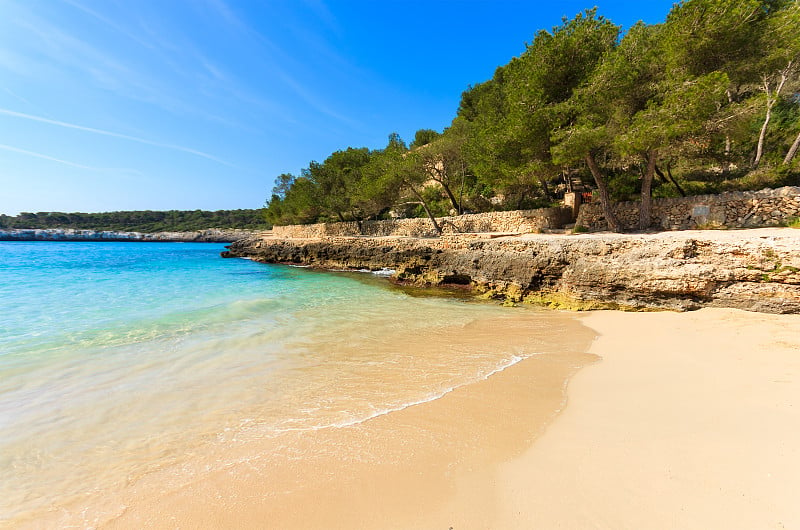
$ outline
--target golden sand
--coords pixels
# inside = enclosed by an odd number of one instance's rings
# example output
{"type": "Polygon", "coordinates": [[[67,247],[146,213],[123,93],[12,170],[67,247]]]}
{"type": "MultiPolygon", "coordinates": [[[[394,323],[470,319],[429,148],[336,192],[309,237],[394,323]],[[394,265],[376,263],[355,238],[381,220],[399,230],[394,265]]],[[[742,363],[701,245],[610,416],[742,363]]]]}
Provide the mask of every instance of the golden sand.
{"type": "Polygon", "coordinates": [[[497,475],[497,493],[505,502],[491,528],[735,529],[800,528],[800,361],[800,315],[770,315],[723,309],[706,309],[689,313],[641,313],[595,312],[583,321],[602,335],[589,350],[603,359],[578,373],[569,386],[570,405],[522,457],[501,467],[497,475]]]}
{"type": "MultiPolygon", "coordinates": [[[[193,481],[173,488],[168,475],[155,474],[131,487],[125,498],[107,500],[125,507],[108,528],[401,528],[405,529],[542,528],[800,528],[800,408],[800,315],[781,316],[707,309],[692,313],[643,313],[595,312],[583,318],[584,328],[573,315],[551,314],[551,318],[576,320],[557,351],[536,355],[482,381],[457,389],[441,398],[384,415],[353,426],[284,435],[225,447],[225,458],[234,463],[221,471],[202,473],[202,460],[213,456],[199,455],[193,481]],[[592,346],[593,329],[601,335],[592,346]]],[[[518,320],[477,327],[469,332],[490,343],[493,337],[525,341],[523,312],[518,320]]]]}

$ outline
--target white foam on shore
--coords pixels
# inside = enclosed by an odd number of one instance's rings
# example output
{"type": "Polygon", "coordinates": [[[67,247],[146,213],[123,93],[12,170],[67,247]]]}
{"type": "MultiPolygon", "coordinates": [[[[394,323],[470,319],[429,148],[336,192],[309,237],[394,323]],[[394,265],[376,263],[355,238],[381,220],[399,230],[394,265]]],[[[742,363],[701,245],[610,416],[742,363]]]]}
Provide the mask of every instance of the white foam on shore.
{"type": "Polygon", "coordinates": [[[389,277],[395,274],[396,270],[388,268],[385,268],[374,270],[364,268],[362,269],[330,269],[331,272],[335,272],[362,273],[371,274],[382,277],[389,277]]]}
{"type": "Polygon", "coordinates": [[[502,363],[496,368],[472,381],[459,385],[448,387],[438,392],[429,395],[420,399],[401,404],[393,407],[377,410],[372,413],[360,418],[322,425],[316,425],[308,427],[284,428],[279,428],[273,429],[274,433],[317,431],[332,428],[345,428],[350,427],[364,423],[375,418],[383,416],[437,400],[456,390],[487,379],[492,376],[503,371],[536,354],[535,353],[524,356],[515,355],[510,359],[502,363]]]}

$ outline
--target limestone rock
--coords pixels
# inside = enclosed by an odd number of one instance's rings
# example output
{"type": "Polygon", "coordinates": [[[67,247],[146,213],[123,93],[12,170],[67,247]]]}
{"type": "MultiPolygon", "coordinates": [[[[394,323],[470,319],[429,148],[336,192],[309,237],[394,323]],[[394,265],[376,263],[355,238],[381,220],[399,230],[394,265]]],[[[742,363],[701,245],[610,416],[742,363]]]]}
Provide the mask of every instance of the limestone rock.
{"type": "Polygon", "coordinates": [[[554,306],[575,308],[614,307],[638,310],[666,309],[691,310],[706,306],[729,307],[773,313],[800,313],[800,229],[771,229],[777,235],[763,236],[764,230],[725,232],[704,231],[635,235],[606,234],[568,235],[533,235],[488,239],[450,237],[434,239],[342,237],[322,239],[288,239],[254,238],[237,241],[231,245],[225,257],[249,257],[262,262],[300,264],[329,269],[395,269],[395,280],[423,285],[470,285],[478,292],[512,302],[527,300],[554,306]]]}

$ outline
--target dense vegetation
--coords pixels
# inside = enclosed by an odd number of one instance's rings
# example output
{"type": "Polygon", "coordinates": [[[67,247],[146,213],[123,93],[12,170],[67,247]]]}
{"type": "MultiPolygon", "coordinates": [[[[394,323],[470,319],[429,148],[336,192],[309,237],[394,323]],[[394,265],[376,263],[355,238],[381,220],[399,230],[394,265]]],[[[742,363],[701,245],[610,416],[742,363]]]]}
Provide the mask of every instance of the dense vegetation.
{"type": "Polygon", "coordinates": [[[204,211],[200,210],[188,211],[122,211],[98,213],[70,213],[54,212],[22,213],[17,216],[0,215],[0,228],[64,228],[98,230],[132,231],[149,233],[167,231],[191,231],[212,228],[263,229],[268,227],[265,223],[262,210],[242,209],[236,210],[204,211]]]}
{"type": "Polygon", "coordinates": [[[466,89],[452,124],[442,133],[425,129],[418,131],[409,146],[394,132],[384,149],[350,148],[336,152],[321,163],[313,162],[298,175],[280,175],[266,209],[267,220],[275,224],[380,218],[392,215],[426,215],[534,207],[553,203],[565,190],[591,188],[604,206],[611,228],[619,228],[608,206],[615,200],[641,199],[641,227],[648,225],[651,197],[706,193],[800,183],[797,155],[800,132],[800,0],[688,0],[675,4],[664,23],[652,25],[638,23],[626,32],[590,9],[548,31],[540,30],[522,54],[497,69],[492,79],[466,89]]]}

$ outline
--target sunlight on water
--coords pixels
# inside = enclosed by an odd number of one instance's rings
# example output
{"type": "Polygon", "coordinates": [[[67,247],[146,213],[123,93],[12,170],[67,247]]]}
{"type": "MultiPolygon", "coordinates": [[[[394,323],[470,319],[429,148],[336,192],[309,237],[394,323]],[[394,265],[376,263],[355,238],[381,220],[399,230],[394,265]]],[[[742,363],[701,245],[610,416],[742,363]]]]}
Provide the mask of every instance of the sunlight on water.
{"type": "Polygon", "coordinates": [[[350,424],[443,395],[453,388],[482,378],[528,354],[509,344],[486,345],[460,336],[472,322],[505,314],[503,308],[456,299],[412,297],[382,281],[352,274],[331,274],[218,257],[222,244],[30,243],[0,243],[0,409],[0,525],[9,524],[100,492],[121,488],[150,472],[183,462],[203,445],[350,424]]]}

